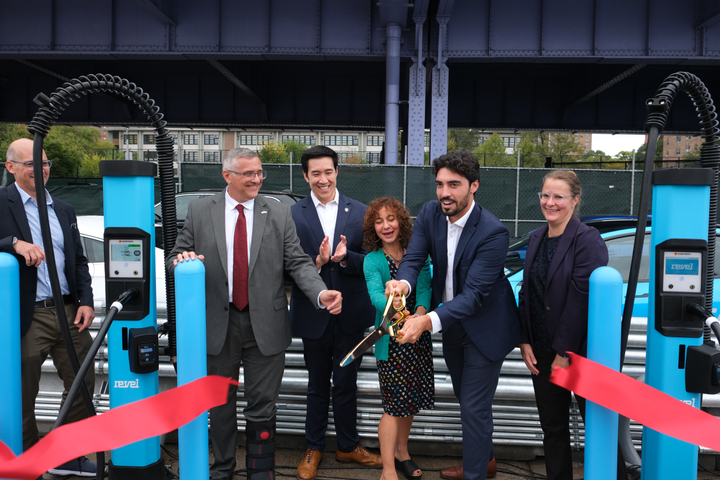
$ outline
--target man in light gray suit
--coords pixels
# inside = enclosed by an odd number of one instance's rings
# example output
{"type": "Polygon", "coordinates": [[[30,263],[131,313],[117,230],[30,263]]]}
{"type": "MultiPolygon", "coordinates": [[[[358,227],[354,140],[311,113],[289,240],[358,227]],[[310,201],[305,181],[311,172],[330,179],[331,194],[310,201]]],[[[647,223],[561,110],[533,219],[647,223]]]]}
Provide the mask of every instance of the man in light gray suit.
{"type": "MultiPolygon", "coordinates": [[[[196,200],[190,204],[184,227],[167,262],[168,272],[172,274],[178,262],[200,259],[206,268],[207,340],[207,359],[208,373],[238,380],[240,365],[244,366],[244,390],[247,403],[244,413],[246,419],[247,475],[248,480],[274,480],[274,447],[276,406],[285,363],[285,351],[292,341],[283,278],[286,270],[308,298],[314,298],[318,309],[326,308],[332,314],[340,314],[342,299],[340,292],[327,289],[313,263],[300,246],[290,209],[287,205],[257,197],[266,174],[256,153],[246,148],[237,148],[227,152],[223,160],[223,176],[228,186],[222,193],[196,200]]],[[[236,466],[235,453],[237,434],[236,401],[237,387],[231,387],[228,403],[210,410],[211,433],[214,458],[210,471],[212,480],[231,479],[236,466]]]]}

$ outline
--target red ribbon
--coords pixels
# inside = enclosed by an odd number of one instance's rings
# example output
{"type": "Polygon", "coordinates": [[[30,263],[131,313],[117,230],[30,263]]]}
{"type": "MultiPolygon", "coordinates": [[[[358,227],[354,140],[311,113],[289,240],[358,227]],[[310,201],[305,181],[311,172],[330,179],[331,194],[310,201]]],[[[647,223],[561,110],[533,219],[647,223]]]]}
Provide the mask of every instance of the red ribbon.
{"type": "Polygon", "coordinates": [[[571,358],[570,366],[566,369],[556,367],[550,377],[550,381],[604,407],[614,411],[660,433],[694,444],[720,451],[720,419],[680,401],[656,389],[625,375],[576,354],[568,352],[571,358]]]}
{"type": "Polygon", "coordinates": [[[60,427],[52,431],[26,452],[16,457],[6,445],[0,442],[0,478],[28,480],[33,480],[51,468],[92,452],[112,450],[140,440],[170,432],[191,421],[209,409],[227,402],[229,385],[238,383],[231,379],[214,376],[207,376],[157,395],[113,409],[103,414],[60,427]]]}

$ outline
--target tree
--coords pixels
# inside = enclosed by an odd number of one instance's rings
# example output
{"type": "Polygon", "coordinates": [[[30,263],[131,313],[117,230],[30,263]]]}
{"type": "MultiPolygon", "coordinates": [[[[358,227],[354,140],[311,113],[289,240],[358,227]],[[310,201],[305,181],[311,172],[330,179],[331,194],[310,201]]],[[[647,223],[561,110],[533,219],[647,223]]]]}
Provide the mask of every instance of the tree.
{"type": "Polygon", "coordinates": [[[521,141],[515,146],[514,153],[520,152],[522,159],[522,166],[530,168],[542,168],[545,164],[544,156],[537,151],[537,140],[538,134],[526,132],[521,134],[521,141]]]}
{"type": "MultiPolygon", "coordinates": [[[[663,137],[659,136],[657,141],[654,161],[661,161],[663,158],[663,137]]],[[[639,147],[636,153],[636,162],[644,162],[647,153],[648,144],[646,143],[639,147]]]]}
{"type": "Polygon", "coordinates": [[[502,166],[513,166],[513,158],[505,153],[505,147],[501,138],[497,132],[494,132],[483,144],[474,149],[474,153],[478,159],[479,163],[484,166],[493,166],[497,167],[502,166]]]}
{"type": "Polygon", "coordinates": [[[477,148],[478,144],[479,132],[471,129],[448,129],[447,136],[448,134],[448,152],[455,151],[463,151],[472,152],[477,148]]]}
{"type": "MultiPolygon", "coordinates": [[[[101,141],[101,135],[97,129],[90,127],[82,127],[54,126],[44,140],[43,147],[49,159],[54,160],[50,176],[57,177],[74,177],[78,175],[82,165],[85,172],[92,172],[96,170],[98,162],[109,157],[108,151],[116,148],[111,142],[101,141]]],[[[13,124],[0,125],[0,155],[4,162],[9,144],[19,138],[32,138],[25,125],[13,124]]]]}
{"type": "Polygon", "coordinates": [[[573,154],[578,155],[584,154],[585,150],[581,145],[577,143],[575,136],[571,134],[555,133],[549,135],[549,147],[550,151],[554,157],[558,158],[562,161],[565,157],[573,154]]]}
{"type": "Polygon", "coordinates": [[[271,141],[264,145],[258,152],[258,155],[262,163],[289,163],[290,159],[289,152],[285,151],[284,144],[271,141]]]}

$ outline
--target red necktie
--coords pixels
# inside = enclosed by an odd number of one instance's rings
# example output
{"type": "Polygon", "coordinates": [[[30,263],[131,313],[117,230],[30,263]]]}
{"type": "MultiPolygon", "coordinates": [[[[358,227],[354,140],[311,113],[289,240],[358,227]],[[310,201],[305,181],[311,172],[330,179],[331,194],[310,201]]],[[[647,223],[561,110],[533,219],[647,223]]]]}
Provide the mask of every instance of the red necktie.
{"type": "Polygon", "coordinates": [[[233,272],[233,295],[232,302],[238,310],[243,310],[248,304],[248,268],[247,243],[246,222],[244,212],[244,208],[242,204],[238,204],[236,207],[239,213],[234,235],[233,272]]]}

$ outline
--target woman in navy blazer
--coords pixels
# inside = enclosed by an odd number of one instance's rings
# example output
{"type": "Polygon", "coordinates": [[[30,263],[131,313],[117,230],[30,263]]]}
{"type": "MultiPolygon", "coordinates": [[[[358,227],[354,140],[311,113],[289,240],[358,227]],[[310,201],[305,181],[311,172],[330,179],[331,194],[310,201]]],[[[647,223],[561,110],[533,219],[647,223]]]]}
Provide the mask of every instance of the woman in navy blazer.
{"type": "MultiPolygon", "coordinates": [[[[416,480],[422,478],[422,472],[408,454],[408,441],[414,415],[421,410],[434,408],[434,374],[430,331],[426,331],[416,343],[402,345],[385,335],[374,344],[384,412],[378,427],[378,435],[383,463],[382,480],[397,480],[396,468],[409,480],[416,480]]],[[[363,247],[370,252],[365,256],[363,268],[370,298],[376,309],[376,328],[382,321],[386,300],[384,292],[386,282],[394,278],[405,253],[412,233],[412,225],[409,213],[398,200],[390,197],[383,197],[372,201],[368,206],[363,223],[363,247]]],[[[430,262],[428,258],[418,277],[416,287],[407,299],[407,309],[417,315],[423,315],[429,310],[431,301],[431,283],[430,262]]]]}
{"type": "MultiPolygon", "coordinates": [[[[523,360],[531,372],[543,435],[547,478],[553,480],[573,479],[569,424],[570,392],[549,382],[549,376],[555,366],[565,368],[569,367],[568,351],[586,356],[589,278],[595,269],[608,264],[608,249],[597,230],[582,223],[576,218],[581,194],[580,182],[573,171],[555,170],[544,176],[542,190],[539,194],[542,212],[548,223],[531,234],[528,246],[521,290],[519,294],[519,308],[522,331],[521,349],[523,360]]],[[[576,396],[583,418],[585,401],[576,396]]],[[[624,473],[624,463],[620,461],[617,468],[624,473]]]]}

